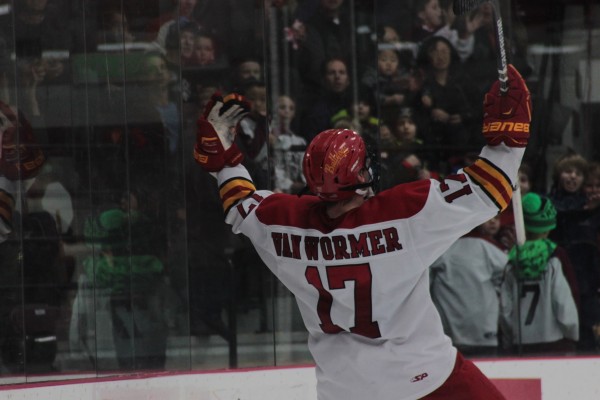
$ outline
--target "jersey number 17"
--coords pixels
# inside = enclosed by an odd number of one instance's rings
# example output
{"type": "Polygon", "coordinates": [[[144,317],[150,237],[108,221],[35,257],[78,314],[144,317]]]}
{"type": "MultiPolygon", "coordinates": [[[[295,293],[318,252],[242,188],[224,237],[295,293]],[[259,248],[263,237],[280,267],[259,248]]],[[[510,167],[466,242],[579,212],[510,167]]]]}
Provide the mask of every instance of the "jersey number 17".
{"type": "MultiPolygon", "coordinates": [[[[371,296],[372,282],[372,277],[370,265],[366,263],[360,264],[330,266],[326,267],[326,274],[328,285],[330,290],[344,289],[347,281],[354,281],[355,325],[349,329],[349,332],[371,338],[375,338],[382,337],[377,322],[372,320],[372,300],[371,296]]],[[[306,279],[311,285],[317,289],[319,296],[317,307],[317,312],[321,323],[320,326],[324,333],[335,334],[344,331],[341,327],[333,323],[331,316],[331,311],[333,300],[333,296],[324,286],[317,267],[312,266],[308,266],[305,272],[306,279]]]]}

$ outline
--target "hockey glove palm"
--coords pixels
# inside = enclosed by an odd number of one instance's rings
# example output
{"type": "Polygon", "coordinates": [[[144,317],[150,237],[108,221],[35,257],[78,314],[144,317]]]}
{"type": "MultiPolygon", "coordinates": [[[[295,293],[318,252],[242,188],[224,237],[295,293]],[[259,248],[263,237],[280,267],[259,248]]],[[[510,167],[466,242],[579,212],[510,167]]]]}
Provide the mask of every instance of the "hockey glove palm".
{"type": "Polygon", "coordinates": [[[207,172],[218,172],[226,166],[235,166],[243,160],[243,156],[234,141],[235,137],[235,128],[241,119],[245,117],[249,111],[251,105],[243,96],[236,94],[231,94],[223,98],[219,93],[215,93],[205,108],[203,114],[197,122],[197,141],[194,150],[194,158],[207,172]]]}
{"type": "Polygon", "coordinates": [[[522,77],[513,65],[508,65],[508,89],[507,93],[501,94],[499,81],[496,81],[485,96],[484,101],[483,134],[488,144],[494,146],[504,143],[510,147],[526,147],[530,134],[531,110],[531,101],[529,91],[522,77]]]}

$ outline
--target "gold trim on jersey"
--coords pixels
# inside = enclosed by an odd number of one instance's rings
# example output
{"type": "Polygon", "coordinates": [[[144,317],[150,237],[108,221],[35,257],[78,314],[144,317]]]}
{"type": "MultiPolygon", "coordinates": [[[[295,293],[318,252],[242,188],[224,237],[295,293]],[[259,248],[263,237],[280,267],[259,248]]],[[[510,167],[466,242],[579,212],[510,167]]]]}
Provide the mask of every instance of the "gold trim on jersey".
{"type": "Polygon", "coordinates": [[[5,191],[0,189],[0,218],[4,220],[7,224],[12,225],[12,214],[15,203],[13,197],[5,191]]]}
{"type": "Polygon", "coordinates": [[[256,189],[252,182],[243,178],[237,177],[223,183],[220,188],[219,193],[223,204],[223,208],[226,212],[234,204],[239,200],[246,197],[255,191],[256,189]]]}
{"type": "Polygon", "coordinates": [[[480,157],[474,164],[464,168],[464,172],[478,185],[479,185],[492,201],[498,206],[500,210],[505,210],[509,205],[512,195],[513,190],[509,178],[496,166],[488,160],[480,157]]]}

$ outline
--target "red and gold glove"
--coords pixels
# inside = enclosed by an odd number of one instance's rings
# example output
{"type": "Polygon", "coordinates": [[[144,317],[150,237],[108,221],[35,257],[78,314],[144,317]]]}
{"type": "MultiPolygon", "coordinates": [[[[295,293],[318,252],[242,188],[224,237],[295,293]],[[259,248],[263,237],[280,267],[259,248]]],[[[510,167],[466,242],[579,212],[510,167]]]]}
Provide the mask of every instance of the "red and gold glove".
{"type": "Polygon", "coordinates": [[[0,138],[1,142],[0,155],[0,174],[10,180],[22,180],[31,178],[37,175],[45,161],[45,157],[40,147],[36,142],[31,125],[21,114],[17,114],[7,105],[0,101],[0,138]]]}
{"type": "Polygon", "coordinates": [[[197,120],[197,141],[194,150],[194,158],[207,172],[218,172],[226,166],[236,166],[243,160],[243,156],[235,142],[235,127],[248,113],[250,109],[250,104],[243,96],[234,93],[223,97],[218,91],[211,98],[204,110],[203,115],[197,120]]]}
{"type": "Polygon", "coordinates": [[[508,91],[501,94],[499,81],[496,81],[485,96],[484,100],[483,135],[489,145],[494,146],[504,143],[510,147],[526,147],[530,134],[531,110],[531,101],[529,91],[522,77],[513,65],[508,65],[508,91]]]}

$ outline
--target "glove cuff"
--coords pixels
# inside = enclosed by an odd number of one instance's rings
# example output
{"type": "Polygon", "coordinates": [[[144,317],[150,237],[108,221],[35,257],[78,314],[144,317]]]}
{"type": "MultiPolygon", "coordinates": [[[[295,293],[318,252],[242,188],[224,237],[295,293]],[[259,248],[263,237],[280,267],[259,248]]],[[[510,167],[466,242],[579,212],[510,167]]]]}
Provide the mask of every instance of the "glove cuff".
{"type": "Polygon", "coordinates": [[[239,149],[236,143],[233,143],[229,149],[224,152],[223,158],[226,165],[231,167],[235,166],[239,164],[243,161],[244,157],[240,150],[239,149]]]}
{"type": "Polygon", "coordinates": [[[217,133],[212,124],[205,119],[201,117],[197,122],[197,130],[196,145],[204,152],[208,154],[223,154],[225,150],[219,138],[217,133]]]}
{"type": "Polygon", "coordinates": [[[241,163],[244,157],[235,143],[226,151],[219,154],[208,153],[200,146],[197,143],[194,148],[193,155],[194,159],[202,168],[208,172],[219,172],[226,166],[233,167],[241,163]]]}
{"type": "Polygon", "coordinates": [[[194,148],[193,155],[194,159],[205,171],[210,172],[218,172],[224,168],[225,164],[224,153],[217,154],[213,154],[205,152],[197,143],[194,148]]]}

